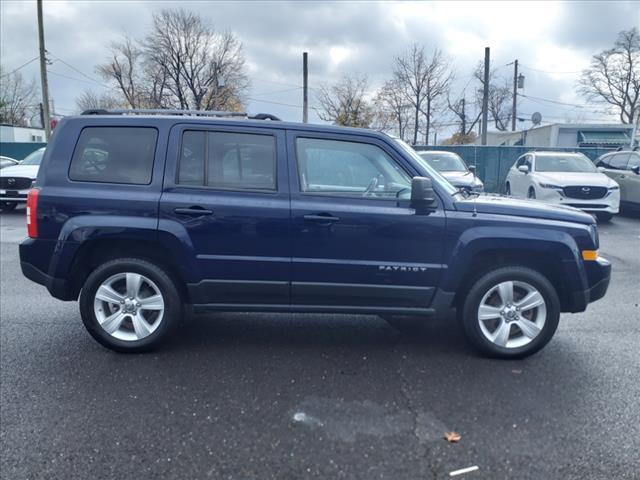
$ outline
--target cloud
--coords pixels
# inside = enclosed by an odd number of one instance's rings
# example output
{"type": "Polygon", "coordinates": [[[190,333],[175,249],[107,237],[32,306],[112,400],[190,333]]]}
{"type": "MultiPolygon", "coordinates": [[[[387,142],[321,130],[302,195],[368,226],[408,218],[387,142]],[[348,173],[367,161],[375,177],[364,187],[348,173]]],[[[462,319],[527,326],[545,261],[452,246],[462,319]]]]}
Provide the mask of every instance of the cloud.
{"type": "MultiPolygon", "coordinates": [[[[301,119],[302,51],[310,52],[310,86],[334,82],[347,73],[368,75],[372,92],[390,77],[393,58],[414,41],[430,50],[437,47],[443,50],[456,74],[452,96],[459,96],[466,86],[469,101],[477,84],[471,77],[474,67],[482,60],[485,45],[491,47],[493,65],[506,81],[512,77],[512,67],[506,65],[518,57],[527,78],[525,94],[572,103],[586,103],[575,92],[576,72],[588,65],[591,55],[612,45],[619,31],[640,23],[640,10],[633,2],[400,2],[214,2],[182,1],[180,7],[194,11],[206,18],[218,29],[234,31],[243,43],[252,85],[248,110],[269,111],[289,120],[301,119]]],[[[95,66],[107,58],[109,43],[126,33],[134,37],[142,37],[149,25],[153,12],[175,5],[158,1],[97,2],[77,1],[44,1],[46,44],[53,63],[50,67],[50,90],[58,112],[66,114],[75,110],[75,98],[85,89],[104,90],[104,82],[95,72],[95,66]]],[[[38,52],[35,2],[4,0],[0,4],[0,44],[3,68],[9,70],[36,56],[38,52]]],[[[521,99],[520,111],[527,114],[539,109],[547,119],[586,114],[583,109],[521,99]]],[[[36,62],[23,69],[24,76],[38,79],[38,66],[36,62]]],[[[593,109],[588,118],[607,118],[593,109]]],[[[311,104],[316,103],[312,89],[311,104]]],[[[312,113],[311,120],[320,120],[312,113]]]]}

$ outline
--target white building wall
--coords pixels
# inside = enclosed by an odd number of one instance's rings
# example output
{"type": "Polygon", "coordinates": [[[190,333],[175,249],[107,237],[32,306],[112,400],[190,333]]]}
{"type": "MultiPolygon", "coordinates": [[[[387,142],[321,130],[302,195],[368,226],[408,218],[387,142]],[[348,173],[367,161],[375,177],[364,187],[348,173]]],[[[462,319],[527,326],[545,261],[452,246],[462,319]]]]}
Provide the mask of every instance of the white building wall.
{"type": "Polygon", "coordinates": [[[0,125],[0,142],[14,143],[25,142],[23,143],[36,142],[45,142],[45,133],[43,129],[35,128],[0,125]]]}

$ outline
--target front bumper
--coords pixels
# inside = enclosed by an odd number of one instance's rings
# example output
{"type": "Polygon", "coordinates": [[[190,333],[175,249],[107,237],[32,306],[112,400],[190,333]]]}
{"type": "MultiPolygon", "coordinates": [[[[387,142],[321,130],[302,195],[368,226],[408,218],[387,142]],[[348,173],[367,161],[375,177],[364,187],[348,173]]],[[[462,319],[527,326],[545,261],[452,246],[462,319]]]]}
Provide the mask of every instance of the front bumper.
{"type": "Polygon", "coordinates": [[[587,288],[582,291],[574,292],[572,298],[571,312],[581,312],[586,310],[587,305],[601,299],[606,293],[610,282],[611,272],[611,263],[603,257],[599,257],[594,261],[585,262],[586,280],[587,288]]]}
{"type": "Polygon", "coordinates": [[[604,197],[595,199],[579,199],[564,196],[563,192],[555,189],[537,187],[536,192],[537,200],[547,203],[551,203],[559,205],[569,206],[580,209],[586,212],[600,212],[614,214],[619,213],[620,199],[620,190],[610,190],[604,197]]]}
{"type": "Polygon", "coordinates": [[[4,190],[0,189],[0,201],[24,202],[26,202],[27,196],[30,189],[20,190],[4,190]]]}

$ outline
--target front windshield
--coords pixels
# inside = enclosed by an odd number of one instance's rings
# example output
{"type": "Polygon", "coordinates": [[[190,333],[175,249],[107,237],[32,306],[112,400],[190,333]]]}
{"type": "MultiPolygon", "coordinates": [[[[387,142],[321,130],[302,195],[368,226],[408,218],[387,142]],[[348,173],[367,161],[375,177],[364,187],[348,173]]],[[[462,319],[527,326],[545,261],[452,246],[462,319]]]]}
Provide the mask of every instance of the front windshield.
{"type": "Polygon", "coordinates": [[[535,170],[539,172],[596,172],[597,170],[592,161],[582,154],[572,154],[570,155],[537,155],[535,161],[535,170]]]}
{"type": "Polygon", "coordinates": [[[440,172],[466,172],[467,168],[462,159],[457,154],[450,152],[420,152],[419,156],[428,162],[433,167],[440,172]]]}
{"type": "Polygon", "coordinates": [[[37,150],[26,157],[21,163],[21,165],[40,165],[42,159],[44,154],[45,149],[43,148],[37,150]]]}
{"type": "Polygon", "coordinates": [[[396,137],[390,137],[401,149],[401,150],[407,154],[421,166],[427,172],[429,177],[440,185],[451,195],[455,194],[458,190],[452,185],[436,170],[420,157],[414,149],[401,139],[396,137]]]}

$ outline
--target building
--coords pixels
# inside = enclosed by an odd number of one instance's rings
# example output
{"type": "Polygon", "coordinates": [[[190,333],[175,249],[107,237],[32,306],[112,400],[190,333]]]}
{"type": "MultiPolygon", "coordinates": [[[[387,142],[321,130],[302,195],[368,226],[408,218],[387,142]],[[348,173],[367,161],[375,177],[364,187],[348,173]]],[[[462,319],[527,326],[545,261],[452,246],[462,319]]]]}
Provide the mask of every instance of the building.
{"type": "MultiPolygon", "coordinates": [[[[561,148],[594,147],[614,148],[630,146],[634,128],[633,125],[617,124],[574,124],[570,123],[564,124],[557,123],[540,126],[536,126],[525,130],[511,132],[499,132],[489,131],[487,137],[487,145],[496,146],[515,146],[561,148]]],[[[475,144],[480,144],[479,139],[475,144]]]]}
{"type": "Polygon", "coordinates": [[[0,127],[0,143],[27,143],[31,142],[40,143],[45,142],[45,132],[43,128],[24,127],[2,124],[0,127]]]}

